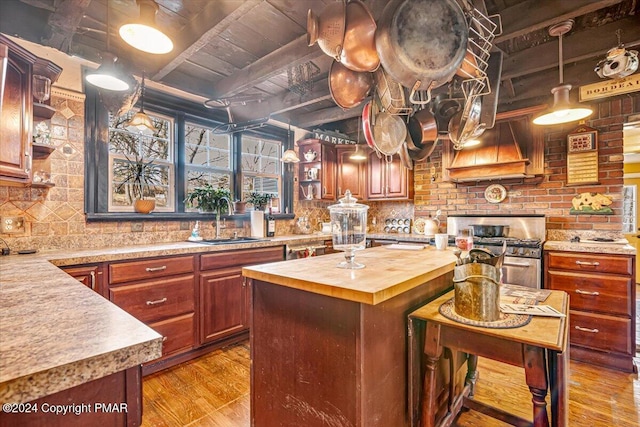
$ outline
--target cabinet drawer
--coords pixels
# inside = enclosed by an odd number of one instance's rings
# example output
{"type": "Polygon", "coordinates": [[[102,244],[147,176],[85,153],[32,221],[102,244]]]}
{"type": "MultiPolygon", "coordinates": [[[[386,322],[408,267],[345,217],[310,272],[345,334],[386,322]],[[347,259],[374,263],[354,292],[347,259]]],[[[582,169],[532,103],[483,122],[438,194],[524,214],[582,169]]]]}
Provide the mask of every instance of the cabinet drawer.
{"type": "Polygon", "coordinates": [[[141,321],[148,323],[186,313],[194,310],[194,275],[187,275],[178,277],[146,282],[137,284],[114,287],[109,289],[110,300],[128,312],[141,321]]]}
{"type": "Polygon", "coordinates": [[[631,354],[631,319],[627,319],[610,316],[574,311],[570,311],[570,343],[599,350],[631,354]]]}
{"type": "Polygon", "coordinates": [[[193,312],[180,316],[174,317],[148,325],[163,336],[163,343],[162,352],[163,356],[179,351],[191,349],[194,344],[194,313],[193,312]]]}
{"type": "Polygon", "coordinates": [[[548,271],[548,281],[547,286],[551,289],[565,291],[570,295],[570,306],[571,310],[590,311],[595,311],[631,317],[633,308],[632,293],[632,277],[592,275],[569,272],[548,271]]]}
{"type": "Polygon", "coordinates": [[[227,252],[220,252],[201,255],[201,270],[206,270],[238,266],[244,266],[284,260],[284,246],[278,246],[276,247],[260,248],[227,252]]]}
{"type": "Polygon", "coordinates": [[[152,259],[109,264],[109,283],[114,284],[174,275],[193,272],[195,269],[195,256],[186,256],[152,259]]]}
{"type": "Polygon", "coordinates": [[[547,269],[561,269],[585,272],[611,273],[613,274],[632,275],[633,269],[633,257],[608,255],[589,253],[580,254],[578,253],[571,253],[549,252],[547,269]]]}

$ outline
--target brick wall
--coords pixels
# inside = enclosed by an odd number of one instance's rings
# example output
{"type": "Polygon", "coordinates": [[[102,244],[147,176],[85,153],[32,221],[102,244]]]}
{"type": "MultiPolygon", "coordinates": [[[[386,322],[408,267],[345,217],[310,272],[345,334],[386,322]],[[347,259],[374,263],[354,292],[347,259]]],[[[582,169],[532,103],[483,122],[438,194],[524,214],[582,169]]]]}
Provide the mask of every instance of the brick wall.
{"type": "Polygon", "coordinates": [[[594,185],[567,186],[567,154],[566,135],[577,127],[575,123],[545,128],[545,173],[543,177],[504,180],[499,182],[509,191],[507,197],[503,202],[495,204],[487,202],[484,197],[484,191],[492,182],[457,183],[443,182],[441,178],[442,166],[442,144],[438,145],[431,157],[415,166],[415,216],[430,216],[439,208],[444,216],[452,214],[544,214],[547,218],[547,230],[553,234],[554,230],[561,234],[588,232],[620,233],[622,221],[623,151],[623,124],[629,115],[640,112],[640,95],[636,94],[606,99],[594,105],[595,111],[585,124],[598,130],[599,183],[594,185]],[[572,197],[583,192],[597,192],[612,196],[614,215],[570,215],[572,197]],[[436,180],[431,180],[431,166],[437,170],[436,180]]]}

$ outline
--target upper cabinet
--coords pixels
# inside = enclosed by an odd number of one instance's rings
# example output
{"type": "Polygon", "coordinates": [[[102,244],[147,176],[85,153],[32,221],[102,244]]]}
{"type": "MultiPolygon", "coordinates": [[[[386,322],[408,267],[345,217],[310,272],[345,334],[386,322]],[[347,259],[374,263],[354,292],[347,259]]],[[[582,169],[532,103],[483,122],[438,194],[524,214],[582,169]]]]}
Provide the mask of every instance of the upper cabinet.
{"type": "Polygon", "coordinates": [[[389,162],[385,156],[379,157],[375,151],[369,151],[367,162],[366,197],[369,200],[407,200],[413,199],[414,186],[413,177],[413,171],[403,167],[399,155],[393,155],[389,162]]]}
{"type": "Polygon", "coordinates": [[[444,142],[443,151],[443,180],[456,182],[471,181],[494,180],[513,178],[533,177],[544,174],[544,144],[543,127],[532,125],[532,118],[539,111],[540,106],[527,109],[513,111],[497,114],[494,128],[485,131],[479,138],[482,144],[458,151],[454,151],[451,143],[444,142]]]}
{"type": "MultiPolygon", "coordinates": [[[[57,66],[49,61],[37,57],[1,34],[0,35],[0,99],[0,182],[11,185],[31,184],[33,154],[31,141],[34,118],[34,110],[32,78],[35,73],[45,76],[53,82],[57,79],[62,70],[57,66]]],[[[51,118],[51,107],[46,108],[45,118],[51,118]]]]}
{"type": "MultiPolygon", "coordinates": [[[[337,197],[342,198],[347,190],[351,191],[352,196],[359,200],[366,200],[366,160],[354,160],[350,157],[356,152],[356,146],[352,145],[336,145],[337,157],[337,197]]],[[[361,147],[362,151],[363,154],[365,149],[361,147]]]]}
{"type": "Polygon", "coordinates": [[[299,178],[299,182],[300,200],[336,200],[336,150],[335,145],[315,139],[305,139],[297,142],[300,149],[299,178]]]}

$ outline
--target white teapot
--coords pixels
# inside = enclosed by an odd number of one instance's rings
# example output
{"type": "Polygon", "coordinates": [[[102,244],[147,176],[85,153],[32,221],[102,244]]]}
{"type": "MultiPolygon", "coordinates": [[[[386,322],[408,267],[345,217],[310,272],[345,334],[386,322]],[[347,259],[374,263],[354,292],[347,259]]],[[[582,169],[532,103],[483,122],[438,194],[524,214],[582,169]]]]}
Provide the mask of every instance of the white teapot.
{"type": "Polygon", "coordinates": [[[312,150],[310,150],[303,154],[306,161],[313,161],[317,158],[317,154],[316,151],[312,150]]]}

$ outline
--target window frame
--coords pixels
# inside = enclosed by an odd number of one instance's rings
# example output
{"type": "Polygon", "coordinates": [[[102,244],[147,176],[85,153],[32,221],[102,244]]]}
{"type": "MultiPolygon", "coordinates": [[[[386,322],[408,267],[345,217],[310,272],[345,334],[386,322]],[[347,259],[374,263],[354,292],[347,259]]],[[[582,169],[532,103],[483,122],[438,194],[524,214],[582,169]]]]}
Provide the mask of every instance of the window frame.
{"type": "MultiPolygon", "coordinates": [[[[175,188],[173,193],[175,212],[154,212],[150,214],[142,214],[134,212],[108,212],[108,181],[109,177],[108,162],[108,112],[101,100],[98,90],[89,86],[85,86],[85,189],[85,212],[87,221],[144,220],[152,221],[173,220],[209,220],[213,215],[186,210],[184,200],[186,196],[185,155],[185,127],[187,122],[209,127],[215,127],[227,122],[226,112],[206,108],[201,104],[148,88],[145,89],[145,108],[148,112],[171,117],[174,121],[173,127],[175,188]]],[[[232,160],[232,179],[234,183],[241,183],[240,158],[240,136],[244,134],[282,141],[283,150],[293,148],[293,139],[286,129],[266,124],[253,129],[231,132],[232,160]]],[[[274,216],[283,219],[293,219],[293,184],[294,174],[291,165],[283,164],[281,168],[282,174],[282,212],[274,216]]],[[[235,199],[239,199],[241,194],[241,185],[233,185],[235,199]]],[[[249,217],[249,213],[242,215],[226,215],[231,219],[241,219],[249,217]]]]}

